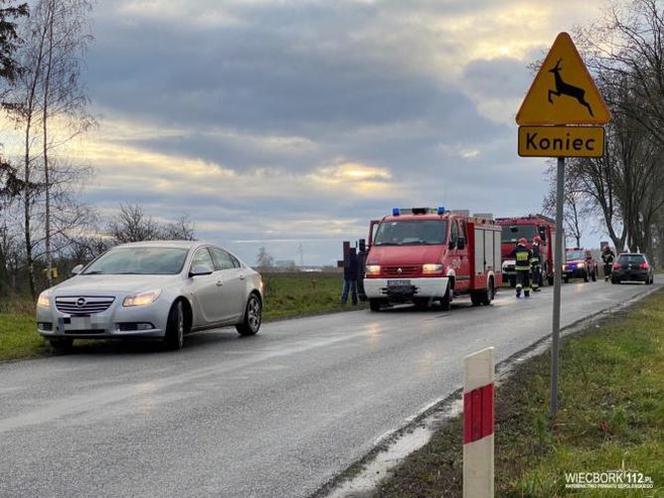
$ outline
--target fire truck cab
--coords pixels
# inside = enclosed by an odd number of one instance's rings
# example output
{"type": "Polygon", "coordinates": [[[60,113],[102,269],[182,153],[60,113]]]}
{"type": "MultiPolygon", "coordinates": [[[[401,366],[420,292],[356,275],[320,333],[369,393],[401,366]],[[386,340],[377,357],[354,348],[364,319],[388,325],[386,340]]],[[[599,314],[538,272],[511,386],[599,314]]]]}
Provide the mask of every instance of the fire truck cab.
{"type": "Polygon", "coordinates": [[[467,211],[450,211],[440,208],[427,208],[393,209],[392,215],[371,223],[368,241],[369,247],[366,261],[364,287],[372,311],[379,311],[382,306],[394,303],[412,302],[421,308],[426,308],[436,301],[441,303],[443,309],[448,310],[454,297],[461,294],[470,294],[474,305],[489,305],[493,300],[496,290],[502,284],[501,261],[501,228],[492,220],[490,215],[470,216],[467,211]]]}

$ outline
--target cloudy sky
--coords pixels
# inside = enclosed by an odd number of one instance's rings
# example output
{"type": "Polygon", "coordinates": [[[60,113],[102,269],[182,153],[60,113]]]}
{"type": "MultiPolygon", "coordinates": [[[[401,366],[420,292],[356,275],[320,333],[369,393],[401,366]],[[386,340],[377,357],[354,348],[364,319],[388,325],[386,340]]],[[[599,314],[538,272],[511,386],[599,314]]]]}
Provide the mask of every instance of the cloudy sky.
{"type": "Polygon", "coordinates": [[[519,1],[515,0],[227,0],[99,0],[94,13],[95,40],[89,54],[86,80],[100,127],[81,144],[80,155],[97,170],[85,193],[86,200],[108,213],[120,203],[141,203],[152,216],[169,220],[188,213],[200,237],[227,245],[252,264],[262,244],[278,259],[298,259],[298,244],[302,242],[305,264],[327,264],[339,258],[340,240],[366,236],[368,220],[387,214],[393,206],[438,205],[505,216],[538,211],[546,188],[543,160],[518,158],[514,115],[532,77],[526,65],[541,57],[558,33],[598,17],[604,0],[519,1]]]}

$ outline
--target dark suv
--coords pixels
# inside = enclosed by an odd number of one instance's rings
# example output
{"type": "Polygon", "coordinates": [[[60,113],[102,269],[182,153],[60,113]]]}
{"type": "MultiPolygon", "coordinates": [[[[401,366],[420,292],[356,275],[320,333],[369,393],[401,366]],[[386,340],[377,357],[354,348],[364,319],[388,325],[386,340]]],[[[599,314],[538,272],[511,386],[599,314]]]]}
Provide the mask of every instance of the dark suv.
{"type": "Polygon", "coordinates": [[[645,255],[640,253],[623,253],[618,256],[618,260],[614,262],[612,271],[611,282],[614,284],[618,284],[624,281],[640,281],[651,285],[654,281],[654,272],[645,255]]]}

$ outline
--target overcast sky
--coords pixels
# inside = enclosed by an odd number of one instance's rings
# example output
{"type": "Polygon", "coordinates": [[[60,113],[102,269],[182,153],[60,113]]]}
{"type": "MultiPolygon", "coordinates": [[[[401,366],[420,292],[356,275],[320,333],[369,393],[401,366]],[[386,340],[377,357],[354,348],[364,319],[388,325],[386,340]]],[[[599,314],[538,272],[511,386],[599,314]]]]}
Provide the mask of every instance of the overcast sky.
{"type": "MultiPolygon", "coordinates": [[[[298,244],[302,242],[305,264],[327,264],[339,258],[341,240],[366,236],[368,220],[386,215],[394,206],[443,206],[504,216],[538,212],[546,189],[544,160],[518,158],[516,151],[517,129],[513,118],[532,77],[526,65],[542,56],[558,33],[600,16],[601,0],[524,1],[440,0],[327,0],[311,1],[229,0],[99,0],[94,13],[95,40],[88,55],[87,85],[100,126],[80,147],[83,158],[97,171],[84,196],[107,213],[121,203],[141,203],[155,218],[172,219],[186,213],[195,221],[198,237],[225,244],[252,264],[259,246],[264,244],[276,259],[298,259],[298,244]]],[[[587,244],[597,245],[601,233],[587,236],[587,244]]]]}

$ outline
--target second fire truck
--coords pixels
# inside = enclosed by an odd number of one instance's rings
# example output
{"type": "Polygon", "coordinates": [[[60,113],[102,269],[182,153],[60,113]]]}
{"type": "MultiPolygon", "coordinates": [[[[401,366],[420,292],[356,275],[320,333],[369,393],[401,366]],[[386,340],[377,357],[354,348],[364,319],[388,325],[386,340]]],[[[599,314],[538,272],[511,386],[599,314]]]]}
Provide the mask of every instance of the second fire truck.
{"type": "Polygon", "coordinates": [[[532,247],[533,238],[538,235],[542,240],[540,247],[540,252],[542,260],[542,277],[549,285],[553,285],[554,272],[553,255],[553,250],[555,239],[555,220],[541,214],[522,216],[524,217],[497,218],[496,223],[502,227],[502,243],[501,247],[502,259],[502,270],[504,278],[512,287],[516,287],[516,279],[515,262],[510,256],[518,240],[523,237],[528,241],[528,248],[532,247]]]}

